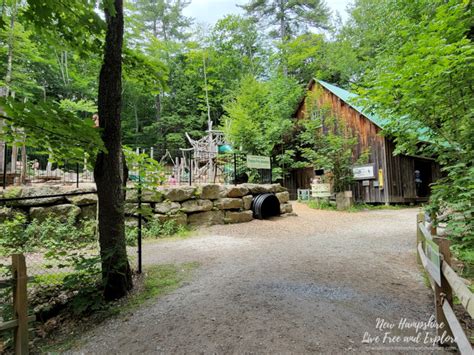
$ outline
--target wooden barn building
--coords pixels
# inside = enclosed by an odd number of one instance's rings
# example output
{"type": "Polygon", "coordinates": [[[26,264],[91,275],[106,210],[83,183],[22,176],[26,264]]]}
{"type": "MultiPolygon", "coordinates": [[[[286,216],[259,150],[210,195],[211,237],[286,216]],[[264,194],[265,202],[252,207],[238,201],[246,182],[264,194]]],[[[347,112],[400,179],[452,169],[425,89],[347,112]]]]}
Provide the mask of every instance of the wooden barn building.
{"type": "MultiPolygon", "coordinates": [[[[321,80],[312,80],[308,86],[308,91],[318,91],[317,105],[323,105],[330,108],[331,113],[345,122],[347,128],[350,128],[358,140],[353,152],[353,162],[357,161],[364,152],[369,153],[369,164],[355,168],[352,189],[354,201],[369,203],[401,203],[422,202],[427,200],[430,192],[429,185],[439,177],[439,165],[432,159],[423,157],[402,155],[394,155],[395,145],[392,139],[381,134],[384,126],[384,120],[377,116],[366,112],[351,101],[356,95],[321,80]]],[[[283,182],[290,190],[292,198],[296,198],[296,189],[309,189],[311,181],[315,174],[315,170],[311,168],[293,170],[289,177],[283,182]]],[[[295,119],[305,119],[306,100],[302,99],[294,115],[295,119]]]]}

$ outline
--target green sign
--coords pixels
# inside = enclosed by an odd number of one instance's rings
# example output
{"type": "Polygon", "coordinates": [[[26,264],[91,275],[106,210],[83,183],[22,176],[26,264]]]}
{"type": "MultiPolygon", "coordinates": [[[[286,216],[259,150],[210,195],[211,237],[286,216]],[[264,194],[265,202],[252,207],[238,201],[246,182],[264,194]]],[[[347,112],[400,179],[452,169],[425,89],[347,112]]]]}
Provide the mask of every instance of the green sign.
{"type": "Polygon", "coordinates": [[[431,240],[427,239],[425,239],[425,253],[428,259],[434,263],[437,267],[439,270],[441,264],[440,260],[440,256],[439,247],[436,243],[431,240]]]}
{"type": "Polygon", "coordinates": [[[247,167],[249,168],[262,169],[271,169],[270,157],[262,156],[251,155],[247,155],[247,167]]]}

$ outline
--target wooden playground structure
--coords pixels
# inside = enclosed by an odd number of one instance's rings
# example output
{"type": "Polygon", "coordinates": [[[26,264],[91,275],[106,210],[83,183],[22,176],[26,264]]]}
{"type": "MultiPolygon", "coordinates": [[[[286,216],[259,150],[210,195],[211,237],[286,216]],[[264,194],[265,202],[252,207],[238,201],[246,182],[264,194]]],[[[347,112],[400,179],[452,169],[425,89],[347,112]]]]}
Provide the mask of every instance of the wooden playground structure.
{"type": "Polygon", "coordinates": [[[172,174],[178,183],[197,183],[202,182],[225,183],[225,165],[218,161],[219,147],[223,146],[226,144],[223,132],[212,129],[212,123],[210,123],[206,135],[200,139],[196,140],[192,138],[186,132],[186,136],[192,148],[180,148],[180,156],[173,157],[167,149],[159,161],[162,165],[171,166],[172,174]]]}

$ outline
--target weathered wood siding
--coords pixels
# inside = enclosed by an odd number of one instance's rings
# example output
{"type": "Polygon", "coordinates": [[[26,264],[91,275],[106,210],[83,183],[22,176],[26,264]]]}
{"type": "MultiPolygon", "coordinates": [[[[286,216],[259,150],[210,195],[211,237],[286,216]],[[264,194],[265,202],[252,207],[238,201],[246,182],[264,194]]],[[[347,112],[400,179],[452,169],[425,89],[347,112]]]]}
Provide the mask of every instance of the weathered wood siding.
{"type": "Polygon", "coordinates": [[[420,169],[419,164],[428,167],[423,173],[422,178],[425,184],[428,185],[437,180],[440,176],[440,170],[439,166],[434,160],[422,157],[417,157],[402,155],[394,155],[395,148],[395,144],[387,138],[385,144],[386,150],[387,172],[389,179],[388,191],[390,199],[390,202],[414,202],[426,199],[425,195],[422,199],[416,195],[415,170],[420,169]]]}
{"type": "MultiPolygon", "coordinates": [[[[364,187],[362,179],[353,184],[353,195],[355,200],[359,202],[376,203],[406,203],[426,200],[428,196],[419,197],[416,190],[415,177],[415,170],[422,170],[422,178],[425,188],[429,190],[428,185],[440,177],[440,171],[439,166],[434,160],[421,157],[415,157],[403,155],[394,155],[395,145],[390,139],[382,136],[380,127],[346,103],[333,93],[314,81],[308,90],[320,92],[318,103],[319,107],[328,106],[333,115],[344,121],[346,125],[357,138],[357,144],[353,151],[353,161],[356,162],[365,151],[370,152],[369,163],[374,164],[375,178],[366,180],[370,184],[364,187]],[[380,168],[383,173],[383,189],[373,185],[378,181],[378,172],[380,168]]],[[[307,183],[299,185],[303,182],[296,177],[299,173],[293,172],[291,180],[291,188],[307,188],[307,183]]],[[[300,105],[295,115],[296,119],[304,119],[306,115],[306,104],[304,100],[300,105]]]]}
{"type": "MultiPolygon", "coordinates": [[[[363,202],[381,203],[385,202],[385,190],[378,187],[374,186],[374,182],[378,182],[378,170],[382,168],[385,172],[384,163],[385,156],[384,149],[385,142],[384,137],[380,135],[381,129],[338,97],[318,84],[316,82],[309,90],[322,90],[319,100],[319,106],[330,105],[332,114],[344,121],[347,126],[357,138],[357,144],[353,151],[353,160],[355,163],[366,150],[370,153],[369,162],[374,164],[375,179],[369,179],[369,186],[363,186],[363,181],[356,181],[353,185],[353,196],[356,201],[363,202]]],[[[306,106],[303,102],[296,114],[296,119],[301,119],[305,118],[306,106]]]]}
{"type": "Polygon", "coordinates": [[[311,180],[315,177],[314,168],[302,168],[293,170],[279,182],[285,187],[287,188],[290,195],[291,200],[297,200],[297,189],[310,189],[311,180]]]}

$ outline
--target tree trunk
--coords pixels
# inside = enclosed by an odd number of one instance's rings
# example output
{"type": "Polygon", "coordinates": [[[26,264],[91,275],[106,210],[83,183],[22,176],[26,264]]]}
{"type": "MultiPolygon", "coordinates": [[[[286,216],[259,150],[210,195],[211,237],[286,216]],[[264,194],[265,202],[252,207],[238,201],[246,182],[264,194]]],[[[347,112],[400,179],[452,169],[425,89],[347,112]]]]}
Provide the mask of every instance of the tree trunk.
{"type": "Polygon", "coordinates": [[[12,146],[11,163],[10,169],[11,173],[15,174],[16,172],[17,161],[18,155],[18,148],[15,143],[12,146]]]}
{"type": "Polygon", "coordinates": [[[281,62],[283,74],[286,78],[288,75],[288,67],[287,62],[285,45],[287,42],[287,36],[286,29],[287,25],[286,18],[286,1],[284,0],[280,0],[279,8],[280,14],[280,28],[279,28],[281,43],[282,44],[281,53],[280,52],[282,62],[281,62]]]}
{"type": "Polygon", "coordinates": [[[22,185],[26,184],[27,172],[27,163],[26,148],[25,144],[22,145],[21,156],[21,163],[22,161],[21,167],[20,180],[20,184],[22,185]]]}
{"type": "Polygon", "coordinates": [[[112,4],[116,9],[112,14],[106,6],[105,13],[107,28],[103,62],[100,73],[99,82],[98,109],[102,137],[106,150],[98,154],[94,171],[94,175],[97,186],[99,209],[99,237],[105,300],[110,300],[122,297],[132,288],[131,272],[126,253],[124,217],[124,162],[121,143],[121,87],[123,31],[123,0],[114,0],[112,4]]]}

